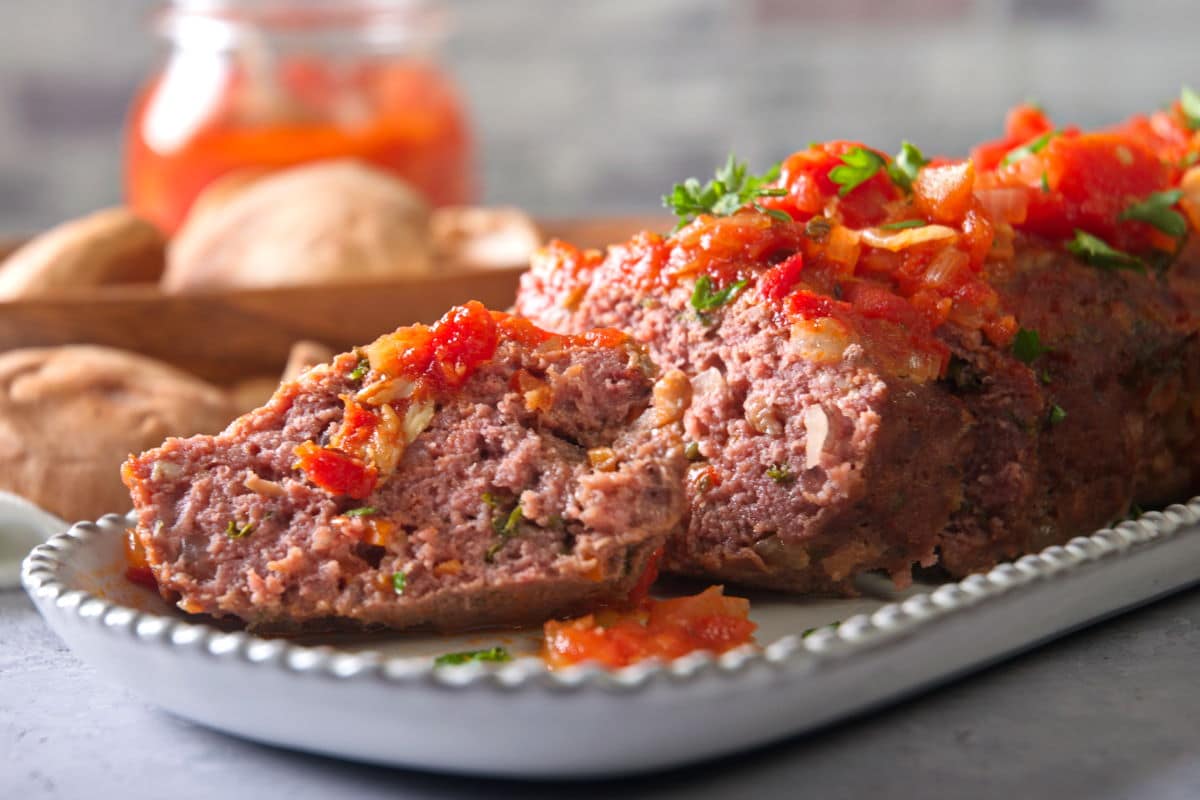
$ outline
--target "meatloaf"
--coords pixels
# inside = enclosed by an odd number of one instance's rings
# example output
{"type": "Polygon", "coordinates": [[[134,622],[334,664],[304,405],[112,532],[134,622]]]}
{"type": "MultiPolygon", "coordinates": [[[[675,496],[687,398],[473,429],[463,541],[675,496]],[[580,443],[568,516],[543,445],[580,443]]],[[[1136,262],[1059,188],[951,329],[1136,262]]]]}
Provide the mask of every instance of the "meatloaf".
{"type": "Polygon", "coordinates": [[[553,241],[522,278],[515,310],[538,324],[567,334],[603,324],[629,331],[659,363],[690,375],[695,398],[684,420],[690,466],[690,511],[667,547],[666,569],[790,591],[851,593],[858,573],[882,569],[903,585],[915,564],[939,564],[957,577],[1095,529],[1141,506],[1185,498],[1200,482],[1200,357],[1196,294],[1200,253],[1193,234],[1200,217],[1200,138],[1179,105],[1098,133],[1058,128],[1038,109],[1025,105],[1010,113],[1005,137],[975,148],[970,159],[927,158],[907,141],[896,158],[856,142],[816,143],[784,160],[778,170],[757,178],[731,159],[706,186],[689,180],[665,199],[681,217],[672,234],[643,233],[600,254],[553,241]]]}
{"type": "Polygon", "coordinates": [[[219,435],[176,439],[128,460],[122,471],[137,512],[132,559],[145,564],[162,593],[188,612],[240,618],[259,628],[290,630],[345,625],[449,629],[532,622],[620,601],[636,587],[686,508],[683,488],[686,466],[679,425],[689,383],[677,370],[660,377],[642,347],[616,331],[594,331],[575,336],[551,335],[519,319],[472,304],[453,309],[436,325],[406,327],[306,372],[281,386],[267,405],[238,419],[219,435]]]}

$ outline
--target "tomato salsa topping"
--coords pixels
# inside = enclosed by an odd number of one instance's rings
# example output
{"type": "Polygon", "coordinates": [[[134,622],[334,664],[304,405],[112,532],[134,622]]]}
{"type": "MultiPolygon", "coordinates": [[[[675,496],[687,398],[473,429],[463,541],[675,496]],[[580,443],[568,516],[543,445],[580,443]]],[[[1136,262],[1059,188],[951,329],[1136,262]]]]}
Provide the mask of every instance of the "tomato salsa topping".
{"type": "MultiPolygon", "coordinates": [[[[1098,268],[1142,271],[1170,260],[1200,217],[1200,96],[1188,89],[1167,110],[1133,118],[1109,130],[1089,132],[1056,125],[1040,108],[1026,103],[1008,114],[1003,137],[974,147],[968,159],[929,157],[907,141],[894,156],[851,140],[814,143],[757,177],[732,158],[704,185],[694,178],[676,186],[663,200],[679,217],[679,227],[667,236],[645,232],[607,251],[616,279],[649,296],[681,284],[692,287],[691,304],[697,324],[712,325],[721,308],[743,297],[769,304],[785,320],[820,341],[866,339],[900,371],[917,381],[945,377],[950,353],[935,333],[946,322],[976,332],[999,348],[1008,348],[1019,328],[988,279],[989,269],[1012,258],[1016,234],[1037,237],[1098,268]]],[[[569,311],[583,294],[603,255],[554,242],[539,254],[538,280],[554,282],[569,311]]]]}
{"type": "Polygon", "coordinates": [[[568,621],[548,621],[544,627],[543,655],[551,668],[561,668],[593,660],[608,668],[620,668],[647,658],[673,659],[697,650],[721,653],[752,642],[757,625],[748,619],[749,600],[724,596],[722,586],[713,586],[696,595],[663,600],[645,598],[631,610],[604,610],[568,621]]]}
{"type": "Polygon", "coordinates": [[[436,324],[405,326],[361,349],[358,365],[346,375],[352,390],[340,395],[345,408],[341,424],[324,447],[309,440],[295,448],[296,466],[313,483],[331,494],[362,500],[393,473],[407,446],[430,424],[438,402],[462,387],[480,368],[492,360],[502,339],[509,339],[533,348],[558,342],[578,346],[621,347],[629,340],[626,334],[613,330],[598,330],[572,336],[558,336],[538,328],[526,320],[490,310],[474,301],[450,310],[436,324]]]}

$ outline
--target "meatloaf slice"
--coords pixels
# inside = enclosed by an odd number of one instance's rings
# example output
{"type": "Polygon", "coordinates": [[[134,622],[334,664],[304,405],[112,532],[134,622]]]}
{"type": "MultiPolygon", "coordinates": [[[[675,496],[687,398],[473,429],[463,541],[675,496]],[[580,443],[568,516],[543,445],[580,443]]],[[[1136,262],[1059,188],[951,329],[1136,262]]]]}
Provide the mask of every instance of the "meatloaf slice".
{"type": "Polygon", "coordinates": [[[538,256],[522,281],[515,309],[540,324],[566,332],[585,329],[593,321],[622,328],[649,347],[653,357],[692,376],[693,400],[684,421],[691,463],[688,486],[690,509],[685,525],[670,540],[664,565],[670,571],[801,593],[853,593],[853,577],[867,570],[885,570],[901,583],[908,581],[913,563],[933,564],[937,537],[961,501],[960,469],[971,423],[962,405],[936,383],[937,364],[908,350],[909,335],[902,325],[853,313],[810,319],[783,312],[774,277],[784,273],[803,245],[790,227],[759,213],[701,220],[669,239],[646,234],[623,246],[613,246],[605,259],[556,242],[538,256]],[[644,264],[688,263],[690,241],[755,241],[763,254],[737,262],[735,275],[641,282],[644,264]],[[719,307],[700,311],[695,301],[705,280],[710,287],[738,286],[719,307]]]}
{"type": "Polygon", "coordinates": [[[219,435],[167,440],[161,447],[129,459],[122,470],[138,515],[134,537],[162,593],[188,612],[240,618],[254,626],[293,629],[334,624],[449,629],[538,621],[622,600],[634,588],[684,511],[683,481],[686,468],[679,423],[689,383],[677,372],[661,377],[640,346],[613,330],[554,337],[524,321],[471,304],[453,310],[435,325],[406,327],[283,384],[267,405],[238,419],[219,435]]]}

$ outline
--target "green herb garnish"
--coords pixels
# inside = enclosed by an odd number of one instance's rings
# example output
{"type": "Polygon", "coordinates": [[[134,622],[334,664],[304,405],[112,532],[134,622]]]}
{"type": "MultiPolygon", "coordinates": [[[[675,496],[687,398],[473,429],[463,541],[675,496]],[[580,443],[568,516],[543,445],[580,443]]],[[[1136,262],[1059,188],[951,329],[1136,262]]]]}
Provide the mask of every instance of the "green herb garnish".
{"type": "Polygon", "coordinates": [[[778,178],[779,172],[778,163],[760,176],[748,175],[746,163],[737,161],[731,153],[724,166],[716,170],[714,179],[702,185],[698,179],[690,178],[680,184],[675,184],[670,194],[663,197],[663,205],[672,210],[679,219],[676,231],[702,214],[725,216],[732,214],[748,204],[774,217],[790,221],[791,217],[784,212],[764,209],[753,202],[759,198],[784,196],[786,189],[766,186],[778,178]]]}
{"type": "Polygon", "coordinates": [[[370,369],[370,361],[366,358],[360,358],[355,368],[349,373],[348,378],[352,381],[361,381],[370,369]]]}
{"type": "Polygon", "coordinates": [[[1171,237],[1180,238],[1186,235],[1188,227],[1186,219],[1177,211],[1172,208],[1184,194],[1181,189],[1152,193],[1143,200],[1132,203],[1117,218],[1122,221],[1135,220],[1149,224],[1171,237]]]}
{"type": "Polygon", "coordinates": [[[511,660],[511,656],[503,646],[496,646],[491,648],[469,651],[454,652],[437,657],[434,662],[434,667],[460,665],[470,662],[506,662],[511,660]]]}
{"type": "Polygon", "coordinates": [[[1053,130],[1045,133],[1036,138],[1031,141],[1008,152],[1000,162],[1001,167],[1007,166],[1039,152],[1047,146],[1051,140],[1061,132],[1053,130]]]}
{"type": "Polygon", "coordinates": [[[1190,129],[1195,130],[1200,129],[1200,94],[1189,87],[1185,86],[1182,88],[1179,100],[1181,108],[1190,129]]]}
{"type": "Polygon", "coordinates": [[[875,152],[862,147],[855,147],[839,157],[842,163],[830,170],[828,178],[841,187],[838,193],[840,197],[844,197],[856,188],[876,175],[887,163],[884,157],[875,152]]]}
{"type": "Polygon", "coordinates": [[[1198,162],[1200,162],[1200,151],[1192,151],[1183,156],[1180,161],[1180,167],[1186,169],[1194,165],[1198,162]]]}
{"type": "Polygon", "coordinates": [[[401,571],[399,571],[392,574],[392,584],[395,594],[402,595],[406,589],[407,577],[405,573],[401,571]]]}
{"type": "Polygon", "coordinates": [[[1042,192],[1046,194],[1050,194],[1050,189],[1047,172],[1044,169],[1040,176],[1040,183],[1042,192]]]}
{"type": "Polygon", "coordinates": [[[913,182],[916,178],[921,167],[927,165],[929,161],[916,146],[905,140],[899,151],[892,162],[887,165],[887,173],[892,182],[907,192],[911,192],[913,182]]]}
{"type": "Polygon", "coordinates": [[[516,533],[518,526],[523,519],[523,510],[519,503],[506,516],[498,517],[493,520],[493,528],[496,534],[504,538],[510,537],[516,533]]]}
{"type": "Polygon", "coordinates": [[[254,522],[248,522],[244,524],[237,523],[235,520],[230,520],[224,533],[231,539],[241,539],[247,536],[254,530],[255,526],[254,522]]]}
{"type": "Polygon", "coordinates": [[[691,304],[694,309],[701,313],[712,311],[724,305],[739,293],[747,285],[747,280],[743,279],[729,284],[719,291],[713,291],[711,279],[706,275],[701,275],[696,281],[694,290],[691,299],[691,304]]]}
{"type": "Polygon", "coordinates": [[[1140,272],[1145,272],[1145,265],[1139,258],[1113,248],[1101,239],[1082,230],[1076,229],[1074,239],[1066,245],[1069,252],[1092,266],[1109,270],[1130,270],[1140,272]]]}
{"type": "Polygon", "coordinates": [[[784,484],[794,482],[794,476],[788,464],[776,464],[772,465],[766,469],[766,475],[777,484],[784,484]]]}
{"type": "Polygon", "coordinates": [[[878,226],[881,230],[902,230],[923,227],[928,225],[927,221],[916,219],[904,220],[885,224],[878,226]]]}
{"type": "Polygon", "coordinates": [[[689,461],[697,461],[702,459],[702,457],[698,442],[694,441],[690,441],[685,446],[684,454],[686,459],[689,461]]]}
{"type": "Polygon", "coordinates": [[[360,517],[373,515],[378,513],[378,509],[374,507],[367,506],[346,510],[341,516],[352,517],[360,517]]]}
{"type": "Polygon", "coordinates": [[[1068,413],[1060,406],[1054,403],[1050,410],[1048,420],[1050,425],[1053,426],[1058,425],[1066,419],[1068,413]]]}
{"type": "Polygon", "coordinates": [[[1013,339],[1011,350],[1015,357],[1026,364],[1030,364],[1044,353],[1049,352],[1049,348],[1044,347],[1041,343],[1039,333],[1035,330],[1020,328],[1013,339]]]}
{"type": "Polygon", "coordinates": [[[490,508],[494,508],[498,503],[496,497],[490,492],[485,492],[481,496],[482,502],[490,508]]]}

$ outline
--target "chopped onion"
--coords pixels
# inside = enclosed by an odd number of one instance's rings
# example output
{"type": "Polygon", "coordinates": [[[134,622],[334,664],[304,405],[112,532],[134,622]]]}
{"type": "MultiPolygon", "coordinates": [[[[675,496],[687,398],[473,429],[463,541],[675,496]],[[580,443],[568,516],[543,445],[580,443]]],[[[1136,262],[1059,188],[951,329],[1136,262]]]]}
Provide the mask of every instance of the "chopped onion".
{"type": "Polygon", "coordinates": [[[842,324],[831,318],[821,318],[812,320],[799,320],[793,323],[791,330],[791,342],[797,349],[802,358],[818,363],[828,363],[838,361],[852,341],[850,334],[842,324]]]}
{"type": "Polygon", "coordinates": [[[866,229],[860,232],[861,241],[869,246],[894,252],[928,242],[957,239],[958,234],[956,230],[950,227],[942,225],[925,225],[925,226],[897,231],[889,231],[877,228],[866,229]]]}
{"type": "Polygon", "coordinates": [[[692,380],[692,387],[695,397],[704,397],[724,394],[726,390],[726,384],[723,376],[717,368],[711,367],[696,375],[692,380]]]}
{"type": "Polygon", "coordinates": [[[403,429],[405,440],[410,443],[415,440],[417,436],[427,428],[430,423],[435,412],[435,404],[429,400],[410,404],[405,414],[403,429]]]}
{"type": "Polygon", "coordinates": [[[371,461],[377,468],[382,476],[388,476],[394,471],[405,450],[407,442],[403,437],[399,416],[391,405],[385,403],[380,409],[378,422],[369,443],[365,449],[371,461]]]}
{"type": "Polygon", "coordinates": [[[666,374],[654,384],[652,397],[654,407],[658,417],[657,421],[659,426],[671,424],[683,418],[684,413],[690,404],[692,396],[692,385],[684,373],[678,370],[672,370],[666,374]]]}
{"type": "Polygon", "coordinates": [[[413,381],[402,378],[393,378],[369,384],[357,392],[354,398],[356,402],[377,406],[387,403],[391,403],[397,400],[410,398],[417,386],[413,381]]]}
{"type": "Polygon", "coordinates": [[[761,394],[752,394],[745,403],[745,418],[752,428],[759,433],[774,436],[781,436],[784,430],[783,424],[776,413],[772,404],[761,394]]]}
{"type": "Polygon", "coordinates": [[[844,226],[839,225],[832,227],[824,253],[827,258],[833,261],[845,264],[856,264],[861,247],[859,233],[844,226]]]}
{"type": "Polygon", "coordinates": [[[810,469],[820,465],[822,452],[829,432],[829,424],[828,417],[820,405],[813,405],[806,408],[803,415],[803,419],[806,432],[806,468],[810,469]]]}
{"type": "Polygon", "coordinates": [[[1019,187],[1001,187],[999,188],[981,189],[975,192],[975,196],[983,207],[986,213],[993,222],[1003,222],[1013,224],[1019,224],[1025,222],[1028,212],[1028,194],[1026,189],[1019,187]]]}
{"type": "Polygon", "coordinates": [[[936,287],[943,287],[951,284],[960,271],[968,267],[970,259],[968,254],[954,247],[948,247],[937,254],[926,268],[924,278],[925,285],[936,287]]]}

